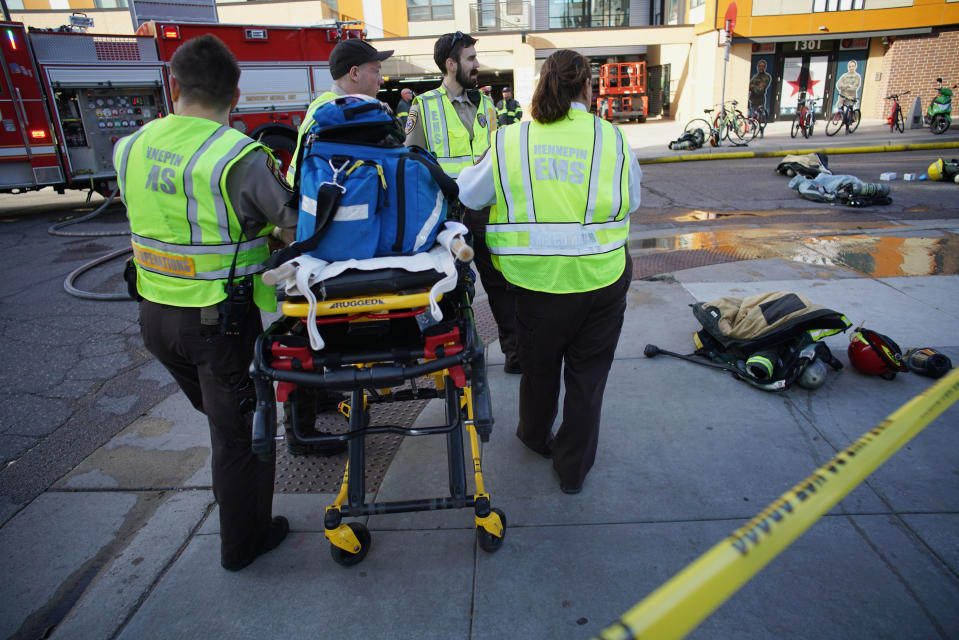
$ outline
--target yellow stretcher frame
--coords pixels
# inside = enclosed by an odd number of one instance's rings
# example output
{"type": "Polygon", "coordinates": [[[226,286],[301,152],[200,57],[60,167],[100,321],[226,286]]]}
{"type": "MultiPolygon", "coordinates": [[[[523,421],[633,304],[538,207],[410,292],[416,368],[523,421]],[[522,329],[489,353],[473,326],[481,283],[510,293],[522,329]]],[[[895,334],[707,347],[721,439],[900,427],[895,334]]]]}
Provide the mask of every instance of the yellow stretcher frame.
{"type": "MultiPolygon", "coordinates": [[[[316,310],[317,317],[384,312],[430,306],[429,291],[415,293],[399,294],[374,295],[332,299],[317,301],[316,310]]],[[[304,318],[309,315],[309,304],[304,301],[284,301],[281,307],[281,311],[285,316],[304,318]]],[[[443,299],[441,293],[436,301],[443,299]]]]}
{"type": "MultiPolygon", "coordinates": [[[[499,509],[490,507],[490,497],[483,480],[478,428],[492,421],[487,394],[482,414],[487,418],[476,421],[473,384],[481,383],[487,389],[481,342],[475,331],[469,299],[464,297],[456,306],[465,307],[467,320],[465,330],[462,317],[456,325],[459,329],[459,339],[429,347],[437,352],[423,350],[418,361],[426,371],[415,375],[425,375],[434,380],[438,397],[446,397],[448,418],[455,416],[448,426],[419,429],[439,433],[449,433],[450,442],[459,442],[451,450],[462,449],[461,426],[469,438],[475,489],[475,494],[467,496],[466,459],[450,466],[452,497],[366,505],[361,490],[350,486],[357,476],[350,468],[359,469],[359,478],[363,476],[362,453],[355,466],[352,440],[340,487],[332,504],[326,508],[324,531],[335,561],[347,567],[362,561],[370,547],[371,537],[366,526],[358,522],[343,522],[343,518],[382,512],[370,509],[381,507],[395,509],[389,512],[472,506],[479,545],[484,551],[496,551],[501,545],[506,533],[506,515],[499,509]],[[469,376],[465,386],[452,385],[453,371],[458,369],[461,376],[465,361],[454,360],[455,354],[475,352],[478,343],[481,377],[469,376]],[[463,489],[452,489],[454,474],[463,489]],[[460,350],[444,351],[458,345],[460,350]],[[429,367],[435,361],[439,368],[429,367]]],[[[343,297],[317,301],[313,308],[317,319],[324,318],[325,323],[361,323],[382,318],[400,318],[427,312],[430,306],[430,291],[413,289],[402,292],[343,297]]],[[[304,300],[283,301],[280,309],[285,318],[275,323],[258,339],[254,368],[262,379],[281,380],[284,372],[268,364],[267,350],[262,347],[263,341],[273,337],[274,327],[292,328],[290,321],[309,321],[310,304],[304,300]]],[[[353,387],[350,400],[340,404],[340,410],[350,422],[350,432],[364,431],[369,422],[370,390],[364,387],[353,387]]],[[[391,364],[388,360],[356,360],[345,368],[364,369],[391,364]]],[[[391,388],[375,390],[381,396],[393,395],[391,388]]],[[[311,375],[300,368],[288,374],[311,375]]],[[[439,293],[434,302],[443,301],[443,295],[439,293]]],[[[295,384],[311,384],[301,378],[295,384]]],[[[467,361],[475,368],[478,361],[467,361]]],[[[273,390],[271,382],[263,387],[273,390]]]]}

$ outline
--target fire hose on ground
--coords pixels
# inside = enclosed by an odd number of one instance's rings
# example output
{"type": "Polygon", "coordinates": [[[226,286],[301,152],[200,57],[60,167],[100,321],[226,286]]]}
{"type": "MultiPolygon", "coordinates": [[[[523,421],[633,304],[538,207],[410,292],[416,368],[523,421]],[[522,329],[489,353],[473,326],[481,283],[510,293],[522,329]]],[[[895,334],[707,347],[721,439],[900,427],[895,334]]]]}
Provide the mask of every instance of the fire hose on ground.
{"type": "MultiPolygon", "coordinates": [[[[82,265],[70,273],[63,282],[64,290],[69,294],[82,299],[128,301],[132,299],[125,293],[101,293],[84,291],[76,287],[74,283],[83,274],[102,264],[131,253],[133,249],[126,247],[108,253],[82,265]]],[[[118,193],[117,187],[96,210],[86,215],[51,225],[46,231],[51,235],[65,237],[95,237],[128,236],[129,231],[111,232],[65,232],[60,230],[65,227],[90,220],[102,214],[114,202],[118,193]]]]}

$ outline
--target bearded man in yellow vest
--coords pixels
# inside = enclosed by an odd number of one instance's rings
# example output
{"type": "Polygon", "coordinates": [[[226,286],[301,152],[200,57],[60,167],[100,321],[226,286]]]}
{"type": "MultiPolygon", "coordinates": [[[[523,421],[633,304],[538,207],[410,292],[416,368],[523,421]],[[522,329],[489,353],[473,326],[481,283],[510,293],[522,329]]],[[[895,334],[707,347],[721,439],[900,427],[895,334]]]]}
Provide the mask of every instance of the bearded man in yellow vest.
{"type": "Polygon", "coordinates": [[[130,221],[140,303],[140,325],[145,346],[167,369],[195,408],[207,415],[211,435],[213,492],[219,507],[222,567],[236,572],[281,543],[290,529],[286,517],[272,517],[275,459],[263,461],[251,450],[252,418],[257,398],[248,373],[256,338],[262,331],[260,310],[276,310],[275,291],[262,283],[259,274],[268,255],[267,237],[276,224],[293,236],[298,212],[284,207],[292,194],[269,150],[228,125],[229,113],[239,99],[239,68],[230,50],[214,36],[206,35],[185,42],[170,60],[170,88],[175,114],[153,121],[116,143],[114,161],[120,190],[130,221]]]}
{"type": "Polygon", "coordinates": [[[304,135],[313,124],[313,114],[323,104],[339,96],[351,94],[367,95],[375,98],[384,82],[381,72],[381,63],[393,54],[393,50],[379,51],[362,39],[347,39],[339,42],[331,52],[329,63],[333,84],[331,89],[322,93],[311,102],[299,127],[297,145],[286,176],[290,185],[295,184],[295,171],[304,135]]]}
{"type": "MultiPolygon", "coordinates": [[[[433,153],[446,173],[455,178],[466,168],[479,161],[488,148],[491,136],[497,125],[497,114],[492,99],[476,89],[479,65],[475,49],[476,39],[461,32],[442,35],[434,44],[434,62],[443,74],[442,84],[438,88],[415,97],[406,124],[406,145],[423,147],[433,153]]],[[[476,265],[498,329],[500,345],[505,357],[504,370],[509,373],[520,373],[520,367],[516,344],[515,321],[515,295],[511,287],[493,266],[485,241],[485,228],[489,213],[488,207],[465,212],[464,221],[473,236],[476,265]]]]}
{"type": "MultiPolygon", "coordinates": [[[[357,94],[375,97],[384,81],[381,72],[381,62],[392,55],[393,51],[378,51],[367,42],[359,39],[349,39],[340,41],[330,54],[330,71],[334,80],[331,90],[324,92],[310,104],[298,131],[298,142],[286,175],[288,183],[294,186],[296,179],[296,169],[304,136],[313,124],[313,115],[320,106],[342,95],[357,94]]],[[[308,455],[329,456],[341,453],[347,449],[347,442],[335,442],[327,444],[306,443],[296,436],[297,432],[308,437],[328,434],[317,428],[317,413],[336,411],[339,402],[346,399],[345,395],[323,389],[311,389],[300,386],[283,405],[286,424],[286,440],[288,451],[292,456],[304,456],[308,455]],[[291,423],[295,414],[296,431],[291,423]],[[292,403],[296,403],[296,411],[292,411],[292,403]]]]}
{"type": "Polygon", "coordinates": [[[497,130],[490,153],[476,166],[463,170],[458,180],[462,204],[476,208],[492,205],[486,238],[495,265],[517,289],[516,314],[521,369],[518,438],[530,449],[552,460],[563,493],[579,493],[596,456],[603,393],[623,322],[633,265],[627,251],[630,214],[639,207],[641,170],[620,129],[590,114],[591,76],[589,60],[577,52],[562,49],[545,60],[532,101],[532,122],[522,122],[497,130]],[[561,370],[566,391],[561,423],[553,436],[552,427],[557,414],[561,370]]]}

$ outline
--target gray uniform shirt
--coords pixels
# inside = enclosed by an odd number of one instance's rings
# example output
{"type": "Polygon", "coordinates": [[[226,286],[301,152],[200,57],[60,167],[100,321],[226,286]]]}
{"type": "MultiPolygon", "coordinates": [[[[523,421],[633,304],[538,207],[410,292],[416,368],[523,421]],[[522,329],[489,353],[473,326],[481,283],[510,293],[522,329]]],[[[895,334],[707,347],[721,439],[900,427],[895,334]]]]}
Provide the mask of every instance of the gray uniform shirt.
{"type": "Polygon", "coordinates": [[[229,171],[226,182],[228,195],[247,238],[252,238],[269,222],[281,228],[295,228],[298,220],[298,204],[290,202],[293,192],[280,172],[279,164],[261,149],[247,154],[233,165],[229,171]]]}

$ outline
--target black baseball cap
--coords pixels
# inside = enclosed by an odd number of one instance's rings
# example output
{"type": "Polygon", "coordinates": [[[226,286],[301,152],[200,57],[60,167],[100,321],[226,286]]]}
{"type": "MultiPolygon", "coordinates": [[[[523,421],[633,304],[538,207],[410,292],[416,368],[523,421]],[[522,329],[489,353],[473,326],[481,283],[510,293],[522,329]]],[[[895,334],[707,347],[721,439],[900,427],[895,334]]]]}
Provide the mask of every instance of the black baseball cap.
{"type": "Polygon", "coordinates": [[[352,67],[373,61],[382,61],[388,58],[393,54],[394,50],[378,51],[366,41],[354,38],[340,41],[333,49],[329,61],[332,78],[336,80],[348,73],[352,67]]]}

